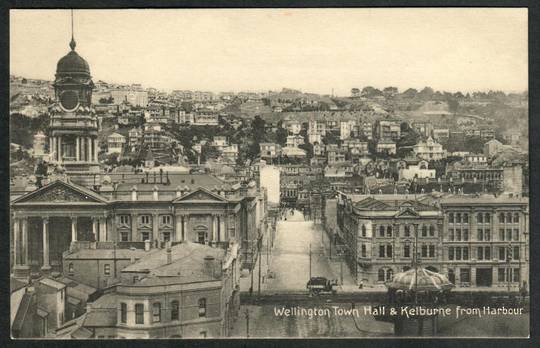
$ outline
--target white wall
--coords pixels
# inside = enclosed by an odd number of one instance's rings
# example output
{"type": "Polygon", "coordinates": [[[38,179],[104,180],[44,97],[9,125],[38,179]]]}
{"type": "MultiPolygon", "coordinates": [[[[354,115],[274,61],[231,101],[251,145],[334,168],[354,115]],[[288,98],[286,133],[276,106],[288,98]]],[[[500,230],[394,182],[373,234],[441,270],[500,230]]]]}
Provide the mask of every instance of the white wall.
{"type": "Polygon", "coordinates": [[[267,189],[267,197],[268,203],[272,204],[279,205],[280,201],[280,171],[277,167],[270,165],[266,165],[260,168],[260,186],[267,189]]]}

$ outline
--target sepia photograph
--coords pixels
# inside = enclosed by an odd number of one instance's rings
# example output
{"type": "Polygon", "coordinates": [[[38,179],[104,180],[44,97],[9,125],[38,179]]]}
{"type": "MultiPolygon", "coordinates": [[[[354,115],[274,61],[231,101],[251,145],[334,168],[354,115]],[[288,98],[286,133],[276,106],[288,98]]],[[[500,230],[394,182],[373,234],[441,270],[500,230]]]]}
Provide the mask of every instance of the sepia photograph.
{"type": "Polygon", "coordinates": [[[481,8],[74,9],[10,9],[9,14],[9,242],[10,338],[26,340],[196,339],[461,338],[528,338],[530,332],[528,12],[527,8],[481,8]]]}

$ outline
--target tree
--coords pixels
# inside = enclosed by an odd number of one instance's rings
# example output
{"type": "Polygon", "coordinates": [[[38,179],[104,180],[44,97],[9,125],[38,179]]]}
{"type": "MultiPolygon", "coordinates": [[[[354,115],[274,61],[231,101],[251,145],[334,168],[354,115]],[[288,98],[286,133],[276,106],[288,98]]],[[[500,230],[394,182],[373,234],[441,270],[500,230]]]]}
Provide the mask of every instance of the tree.
{"type": "Polygon", "coordinates": [[[381,96],[383,95],[381,91],[371,86],[367,86],[362,89],[362,96],[364,96],[368,98],[379,96],[381,96]]]}
{"type": "Polygon", "coordinates": [[[417,90],[413,88],[410,88],[408,89],[402,93],[403,97],[413,99],[411,98],[415,98],[418,93],[418,91],[417,90]]]}
{"type": "Polygon", "coordinates": [[[448,98],[446,101],[448,105],[449,111],[453,113],[456,113],[459,106],[459,104],[458,100],[453,97],[452,98],[448,98]]]}
{"type": "Polygon", "coordinates": [[[385,87],[383,90],[383,94],[388,97],[391,97],[397,94],[398,94],[398,88],[396,87],[388,86],[390,87],[385,87]]]}
{"type": "Polygon", "coordinates": [[[351,95],[352,97],[356,97],[360,95],[360,90],[357,88],[352,88],[351,91],[351,95]]]}
{"type": "Polygon", "coordinates": [[[264,141],[265,131],[265,121],[258,115],[254,117],[254,119],[251,124],[253,131],[253,137],[255,141],[257,144],[263,141],[264,141]]]}
{"type": "Polygon", "coordinates": [[[281,145],[284,146],[286,143],[288,134],[287,130],[282,127],[282,120],[278,121],[278,122],[276,134],[276,142],[281,145]]]}
{"type": "Polygon", "coordinates": [[[418,94],[419,97],[424,100],[431,100],[434,94],[434,90],[430,87],[424,87],[418,94]]]}

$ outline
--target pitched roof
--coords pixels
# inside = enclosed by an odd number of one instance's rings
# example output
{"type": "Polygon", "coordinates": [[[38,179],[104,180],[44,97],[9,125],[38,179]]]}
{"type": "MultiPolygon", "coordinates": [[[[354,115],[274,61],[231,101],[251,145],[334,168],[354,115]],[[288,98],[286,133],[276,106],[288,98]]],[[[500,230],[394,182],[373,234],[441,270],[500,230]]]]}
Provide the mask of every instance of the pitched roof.
{"type": "MultiPolygon", "coordinates": [[[[51,192],[56,189],[61,193],[70,193],[72,198],[78,196],[80,203],[107,203],[107,199],[95,192],[83,186],[70,181],[68,182],[60,180],[55,180],[55,181],[36,190],[19,197],[12,201],[12,204],[31,203],[43,203],[50,204],[55,201],[48,199],[45,201],[40,201],[32,202],[32,200],[51,192]]],[[[67,203],[73,203],[73,201],[68,201],[67,203]]],[[[65,203],[67,202],[60,202],[65,203]]]]}

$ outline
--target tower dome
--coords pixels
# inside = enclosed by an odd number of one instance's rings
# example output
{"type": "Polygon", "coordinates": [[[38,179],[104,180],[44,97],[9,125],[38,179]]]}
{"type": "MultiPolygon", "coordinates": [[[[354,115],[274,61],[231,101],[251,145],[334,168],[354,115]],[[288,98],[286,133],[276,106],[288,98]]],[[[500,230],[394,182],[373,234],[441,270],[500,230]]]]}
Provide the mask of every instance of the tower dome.
{"type": "Polygon", "coordinates": [[[70,43],[71,51],[66,55],[59,60],[57,64],[57,68],[56,73],[57,77],[65,75],[78,74],[82,74],[90,76],[90,70],[89,65],[86,60],[79,55],[75,50],[76,42],[72,39],[70,43]]]}

